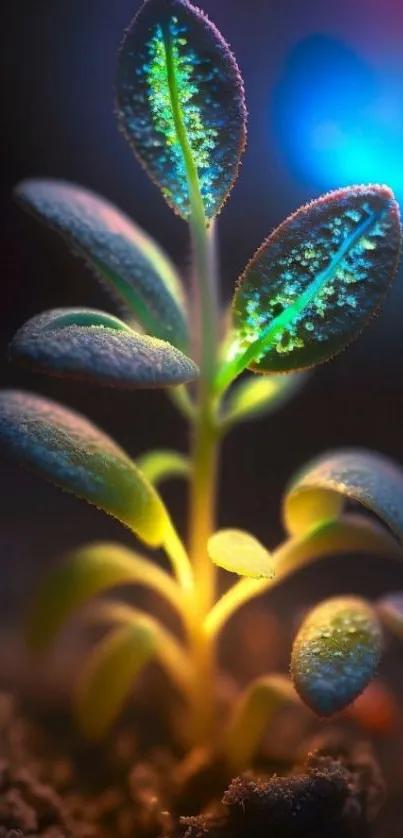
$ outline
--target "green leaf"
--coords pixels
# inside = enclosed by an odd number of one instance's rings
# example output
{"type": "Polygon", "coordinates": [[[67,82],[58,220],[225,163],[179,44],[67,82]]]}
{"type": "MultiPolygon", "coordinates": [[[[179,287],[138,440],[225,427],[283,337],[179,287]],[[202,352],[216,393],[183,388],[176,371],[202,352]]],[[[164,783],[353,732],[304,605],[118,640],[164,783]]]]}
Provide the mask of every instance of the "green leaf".
{"type": "Polygon", "coordinates": [[[245,145],[246,117],[242,80],[234,57],[220,34],[201,11],[185,0],[146,0],[127,32],[121,49],[117,85],[120,124],[133,150],[153,180],[157,183],[170,206],[185,219],[189,216],[192,193],[200,191],[206,217],[211,220],[220,210],[237,176],[240,158],[245,145]]]}
{"type": "Polygon", "coordinates": [[[140,619],[133,621],[114,630],[102,641],[97,646],[95,650],[89,657],[80,676],[75,703],[79,721],[83,731],[89,739],[94,740],[102,738],[114,721],[126,700],[136,678],[144,667],[155,655],[158,640],[150,621],[140,619]]]}
{"type": "Polygon", "coordinates": [[[138,584],[146,586],[160,595],[176,609],[181,610],[180,592],[174,580],[164,571],[149,561],[123,546],[111,543],[94,543],[74,551],[67,555],[62,564],[50,572],[36,595],[27,620],[26,633],[29,646],[33,651],[41,653],[47,650],[59,632],[71,616],[91,599],[113,587],[125,584],[138,584]]]}
{"type": "Polygon", "coordinates": [[[274,565],[274,574],[265,579],[242,578],[222,595],[206,617],[204,628],[207,635],[218,636],[226,622],[233,616],[236,611],[253,598],[261,595],[311,563],[331,556],[352,555],[379,556],[385,558],[403,561],[403,550],[392,534],[371,517],[350,514],[344,515],[339,519],[325,522],[317,527],[287,540],[271,554],[274,565]]]}
{"type": "Polygon", "coordinates": [[[266,727],[269,725],[278,709],[286,703],[299,704],[299,698],[288,676],[280,674],[273,674],[257,678],[244,690],[234,707],[225,736],[224,754],[226,760],[234,775],[250,768],[266,727]]]}
{"type": "Polygon", "coordinates": [[[157,450],[148,452],[137,460],[137,465],[147,479],[152,485],[156,486],[168,479],[179,477],[188,478],[191,472],[191,467],[189,458],[177,452],[168,450],[157,450]]]}
{"type": "Polygon", "coordinates": [[[179,350],[165,341],[136,332],[121,321],[106,313],[89,309],[55,309],[36,316],[27,322],[16,334],[11,343],[9,352],[11,358],[46,373],[71,377],[123,388],[150,388],[174,386],[193,380],[199,376],[196,364],[179,350]]]}
{"type": "Polygon", "coordinates": [[[388,595],[379,600],[376,604],[377,613],[386,627],[401,639],[403,639],[403,592],[397,592],[388,595]]]}
{"type": "Polygon", "coordinates": [[[292,479],[284,499],[284,518],[287,529],[293,534],[302,534],[321,524],[339,517],[346,501],[353,501],[361,504],[380,518],[399,540],[403,541],[403,471],[387,458],[375,453],[361,449],[347,449],[327,453],[310,462],[292,479]]]}
{"type": "Polygon", "coordinates": [[[23,465],[30,467],[58,486],[82,498],[115,517],[134,531],[145,542],[155,546],[161,545],[171,525],[167,512],[158,495],[129,458],[112,440],[84,417],[42,397],[20,391],[6,390],[0,393],[0,448],[23,465]]]}
{"type": "Polygon", "coordinates": [[[269,577],[274,577],[274,565],[270,554],[256,538],[246,531],[226,529],[215,533],[208,541],[208,554],[213,563],[224,569],[237,574],[254,578],[269,577]]]}
{"type": "Polygon", "coordinates": [[[108,201],[83,187],[62,181],[41,179],[31,179],[22,182],[17,188],[16,197],[22,206],[63,236],[72,250],[84,258],[89,266],[113,294],[123,311],[142,325],[146,332],[186,350],[188,346],[188,327],[182,287],[176,270],[166,255],[148,235],[108,201]]]}
{"type": "Polygon", "coordinates": [[[234,387],[229,393],[221,422],[221,426],[226,429],[234,424],[268,415],[283,406],[297,394],[307,379],[307,374],[296,373],[291,375],[257,376],[249,376],[234,387]]]}
{"type": "Polygon", "coordinates": [[[400,251],[401,235],[398,206],[388,187],[371,185],[346,188],[328,194],[303,207],[281,224],[261,246],[241,277],[234,297],[232,315],[234,340],[220,377],[226,381],[247,367],[259,372],[288,372],[309,367],[326,361],[337,353],[358,334],[379,306],[395,275],[400,251]]]}
{"type": "Polygon", "coordinates": [[[123,602],[117,601],[103,600],[87,610],[84,616],[87,623],[94,625],[104,624],[125,625],[132,623],[137,624],[139,620],[145,625],[149,625],[150,629],[154,634],[156,640],[155,653],[155,659],[162,667],[180,693],[184,694],[187,700],[191,697],[194,687],[193,682],[192,661],[180,641],[155,618],[123,602]]]}
{"type": "Polygon", "coordinates": [[[311,611],[305,619],[294,642],[291,664],[291,674],[294,685],[302,700],[320,717],[331,716],[345,708],[361,694],[375,675],[381,653],[382,641],[382,631],[374,609],[366,601],[353,597],[337,597],[325,601],[311,611]]]}

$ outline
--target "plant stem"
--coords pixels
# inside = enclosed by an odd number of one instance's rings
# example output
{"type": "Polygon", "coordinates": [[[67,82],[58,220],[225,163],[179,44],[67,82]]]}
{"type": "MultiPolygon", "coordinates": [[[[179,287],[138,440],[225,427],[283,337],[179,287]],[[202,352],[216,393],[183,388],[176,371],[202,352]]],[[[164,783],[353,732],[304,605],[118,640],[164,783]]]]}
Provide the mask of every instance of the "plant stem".
{"type": "Polygon", "coordinates": [[[205,213],[198,172],[194,159],[181,106],[171,33],[168,26],[164,30],[164,40],[167,68],[167,77],[176,132],[181,148],[187,177],[190,207],[190,222],[193,251],[193,300],[195,316],[194,331],[197,357],[201,373],[198,387],[193,429],[192,450],[192,476],[190,494],[189,533],[190,554],[195,582],[193,628],[189,634],[189,643],[194,666],[194,698],[192,706],[191,734],[195,743],[211,742],[214,714],[215,664],[213,650],[213,644],[204,631],[204,619],[214,601],[216,570],[207,555],[207,542],[214,529],[218,454],[218,437],[214,427],[215,398],[213,392],[217,361],[218,327],[219,310],[213,226],[209,225],[205,213]]]}

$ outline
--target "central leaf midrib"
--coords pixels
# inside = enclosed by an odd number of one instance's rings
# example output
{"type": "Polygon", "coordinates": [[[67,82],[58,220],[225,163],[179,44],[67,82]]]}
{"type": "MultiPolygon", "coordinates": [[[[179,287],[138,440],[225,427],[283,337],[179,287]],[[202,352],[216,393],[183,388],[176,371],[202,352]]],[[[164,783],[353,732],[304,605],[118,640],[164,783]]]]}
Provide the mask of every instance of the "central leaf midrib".
{"type": "Polygon", "coordinates": [[[246,362],[245,366],[263,351],[268,349],[268,346],[277,333],[288,326],[292,320],[306,308],[315,296],[327,283],[331,278],[340,262],[348,252],[375,223],[384,217],[386,210],[377,213],[373,212],[348,236],[344,240],[327,267],[317,275],[304,292],[280,314],[271,321],[262,334],[248,349],[241,360],[246,362]]]}
{"type": "Polygon", "coordinates": [[[193,151],[187,133],[184,117],[180,103],[179,92],[174,60],[172,35],[168,23],[162,29],[164,47],[165,51],[167,74],[167,81],[171,104],[174,123],[183,156],[188,183],[190,200],[192,203],[192,193],[199,197],[200,195],[200,184],[196,165],[193,156],[193,151]]]}

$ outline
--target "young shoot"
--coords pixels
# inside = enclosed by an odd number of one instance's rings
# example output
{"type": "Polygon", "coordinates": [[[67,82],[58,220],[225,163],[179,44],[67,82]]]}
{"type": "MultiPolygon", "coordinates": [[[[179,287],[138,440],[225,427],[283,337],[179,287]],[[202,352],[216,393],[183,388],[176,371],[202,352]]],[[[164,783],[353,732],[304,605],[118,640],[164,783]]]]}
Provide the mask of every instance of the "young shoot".
{"type": "Polygon", "coordinates": [[[307,615],[297,635],[291,657],[291,674],[271,672],[255,681],[222,713],[219,700],[218,644],[223,627],[243,605],[313,561],[341,553],[403,558],[403,471],[380,455],[361,450],[329,451],[292,478],[283,500],[285,539],[273,552],[239,528],[217,530],[219,449],[227,433],[239,423],[269,414],[290,400],[305,383],[306,370],[330,359],[360,332],[380,306],[397,270],[401,240],[399,210],[390,188],[382,185],[357,185],[331,192],[294,212],[264,241],[236,284],[230,315],[220,306],[214,234],[215,222],[236,180],[246,140],[246,112],[243,82],[233,54],[213,24],[187,0],[146,0],[125,34],[118,60],[116,92],[119,124],[134,152],[170,206],[188,226],[193,253],[192,286],[188,289],[169,258],[153,240],[113,205],[84,187],[56,180],[30,179],[16,189],[18,203],[61,235],[113,295],[120,317],[90,308],[58,309],[39,314],[19,329],[10,346],[10,358],[42,372],[132,389],[163,388],[190,425],[189,456],[168,450],[145,452],[136,461],[87,419],[40,396],[11,390],[0,393],[0,441],[5,452],[51,481],[118,519],[148,548],[164,550],[171,564],[170,573],[136,550],[112,543],[93,543],[75,551],[47,577],[28,615],[26,633],[32,652],[44,654],[71,616],[99,595],[123,583],[144,586],[162,598],[177,616],[178,633],[164,627],[156,617],[123,603],[99,601],[88,617],[107,626],[107,633],[89,657],[75,694],[78,721],[89,738],[102,737],[128,698],[137,675],[154,659],[161,665],[184,702],[183,748],[206,748],[236,773],[252,764],[265,729],[282,702],[304,703],[319,716],[330,716],[346,708],[371,682],[381,653],[382,622],[403,636],[402,601],[391,596],[372,605],[353,595],[322,602],[307,615]],[[159,493],[160,483],[173,477],[186,480],[189,488],[188,530],[180,536],[159,493]],[[219,597],[216,576],[220,567],[240,577],[219,597]],[[361,505],[361,512],[346,512],[347,501],[361,505]]]}

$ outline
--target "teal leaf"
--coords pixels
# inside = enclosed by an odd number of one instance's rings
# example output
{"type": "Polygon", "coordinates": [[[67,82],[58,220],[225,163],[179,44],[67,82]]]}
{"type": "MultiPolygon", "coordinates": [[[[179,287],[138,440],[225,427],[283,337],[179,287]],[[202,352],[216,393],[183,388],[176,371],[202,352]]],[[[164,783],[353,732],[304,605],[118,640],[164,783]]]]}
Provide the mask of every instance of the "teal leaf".
{"type": "Polygon", "coordinates": [[[234,338],[227,362],[237,375],[245,366],[259,372],[287,372],[309,367],[326,361],[337,353],[360,332],[368,320],[378,308],[395,275],[400,251],[401,235],[398,206],[388,187],[371,185],[346,188],[328,194],[303,207],[281,224],[263,244],[245,270],[234,297],[232,315],[234,338]]]}
{"type": "Polygon", "coordinates": [[[337,597],[325,601],[309,612],[302,625],[294,642],[291,664],[291,675],[295,688],[303,701],[320,717],[329,717],[342,710],[357,698],[368,685],[376,673],[382,649],[382,630],[375,611],[368,602],[354,597],[337,597]]]}
{"type": "Polygon", "coordinates": [[[22,465],[31,468],[61,488],[73,493],[113,516],[129,527],[143,540],[154,547],[162,544],[171,525],[168,515],[157,493],[125,453],[107,436],[85,418],[43,397],[19,391],[5,390],[0,393],[0,448],[22,465]]]}
{"type": "Polygon", "coordinates": [[[295,535],[301,535],[320,525],[339,518],[347,501],[353,501],[362,505],[376,516],[389,528],[399,541],[403,541],[403,470],[397,467],[391,460],[378,454],[362,449],[346,449],[326,453],[308,463],[291,481],[284,499],[284,517],[286,526],[289,532],[295,535]]]}
{"type": "Polygon", "coordinates": [[[71,377],[123,388],[148,388],[176,386],[198,378],[198,370],[194,362],[172,345],[159,339],[138,333],[117,318],[103,312],[89,309],[55,309],[36,316],[26,323],[14,336],[9,349],[11,358],[41,371],[57,375],[66,375],[71,377]]]}
{"type": "Polygon", "coordinates": [[[41,179],[31,179],[22,182],[16,189],[16,198],[22,206],[63,236],[72,250],[84,258],[88,265],[114,296],[123,312],[140,323],[146,332],[184,349],[188,347],[188,328],[182,287],[176,270],[168,258],[152,239],[109,201],[82,187],[62,181],[41,179]]]}
{"type": "Polygon", "coordinates": [[[246,117],[242,80],[234,57],[220,34],[203,13],[185,0],[146,0],[127,31],[120,54],[117,90],[120,124],[133,150],[152,178],[157,183],[170,206],[185,219],[189,216],[192,189],[200,190],[206,217],[211,220],[220,210],[237,176],[240,158],[245,145],[246,117]]]}

